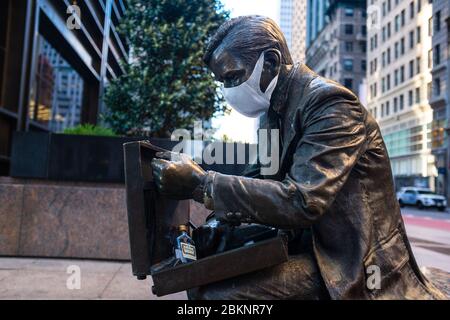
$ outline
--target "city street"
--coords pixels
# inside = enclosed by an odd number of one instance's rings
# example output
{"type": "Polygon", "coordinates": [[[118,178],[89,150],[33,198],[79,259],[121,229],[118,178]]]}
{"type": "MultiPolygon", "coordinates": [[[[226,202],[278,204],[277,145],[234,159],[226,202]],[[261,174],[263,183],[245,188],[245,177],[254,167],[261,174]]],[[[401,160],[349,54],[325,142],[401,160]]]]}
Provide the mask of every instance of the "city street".
{"type": "Polygon", "coordinates": [[[420,266],[432,266],[450,272],[450,216],[449,209],[446,213],[431,209],[425,210],[420,210],[414,207],[404,207],[402,212],[409,238],[413,247],[413,250],[420,266]]]}
{"type": "MultiPolygon", "coordinates": [[[[12,258],[0,257],[0,299],[159,299],[151,294],[151,278],[140,282],[131,276],[131,263],[123,262],[93,261],[87,260],[49,259],[21,258],[12,258]],[[72,265],[79,266],[81,273],[80,289],[68,289],[66,284],[69,276],[66,269],[72,265]]],[[[408,234],[418,263],[421,267],[425,266],[438,268],[450,272],[450,213],[443,213],[436,210],[421,210],[411,207],[407,207],[402,210],[408,234]]],[[[186,299],[186,292],[163,297],[165,299],[186,299]]]]}

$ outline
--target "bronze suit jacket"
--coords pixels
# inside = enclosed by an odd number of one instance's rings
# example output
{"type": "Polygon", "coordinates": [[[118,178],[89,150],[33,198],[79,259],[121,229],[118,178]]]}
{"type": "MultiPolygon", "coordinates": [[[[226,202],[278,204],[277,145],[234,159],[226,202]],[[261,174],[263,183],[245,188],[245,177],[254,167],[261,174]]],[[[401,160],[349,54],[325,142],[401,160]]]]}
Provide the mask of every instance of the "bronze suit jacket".
{"type": "Polygon", "coordinates": [[[277,175],[260,179],[215,173],[211,180],[213,205],[216,212],[238,212],[247,220],[284,229],[311,228],[314,253],[321,275],[332,299],[424,299],[445,298],[421,273],[416,263],[407,238],[394,188],[389,158],[378,125],[352,92],[339,84],[318,76],[303,64],[283,69],[287,75],[274,92],[268,114],[267,128],[280,128],[281,144],[280,170],[277,175]],[[371,275],[378,269],[381,282],[374,287],[371,275]]]}

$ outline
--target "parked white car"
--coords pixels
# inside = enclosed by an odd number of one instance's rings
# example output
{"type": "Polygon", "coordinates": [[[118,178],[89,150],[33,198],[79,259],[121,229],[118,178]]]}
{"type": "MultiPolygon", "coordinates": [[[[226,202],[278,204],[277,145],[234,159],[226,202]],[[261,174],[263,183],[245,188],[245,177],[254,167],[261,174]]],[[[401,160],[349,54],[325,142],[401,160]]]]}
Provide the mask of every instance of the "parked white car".
{"type": "Polygon", "coordinates": [[[414,205],[421,209],[428,207],[435,207],[441,211],[445,211],[447,206],[447,202],[445,197],[437,194],[426,188],[408,187],[403,187],[397,194],[397,198],[401,207],[408,205],[414,205]]]}

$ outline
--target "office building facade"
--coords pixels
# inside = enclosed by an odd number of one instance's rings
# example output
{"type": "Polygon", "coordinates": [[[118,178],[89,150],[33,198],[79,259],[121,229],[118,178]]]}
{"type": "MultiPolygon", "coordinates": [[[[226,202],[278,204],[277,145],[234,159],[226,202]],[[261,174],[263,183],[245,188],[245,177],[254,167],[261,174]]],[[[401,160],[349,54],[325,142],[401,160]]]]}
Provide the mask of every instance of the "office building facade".
{"type": "Polygon", "coordinates": [[[434,189],[437,172],[431,151],[432,143],[432,130],[433,112],[429,103],[431,95],[432,79],[431,73],[432,63],[432,45],[431,41],[432,27],[432,4],[427,0],[370,0],[368,4],[374,8],[380,8],[370,15],[368,26],[368,64],[367,75],[368,97],[368,109],[377,120],[380,126],[389,154],[397,189],[404,186],[430,187],[434,189]]]}
{"type": "Polygon", "coordinates": [[[437,174],[435,185],[437,192],[445,195],[450,199],[449,161],[449,147],[448,134],[450,111],[450,61],[449,48],[450,34],[449,30],[450,26],[450,2],[447,0],[434,0],[432,6],[432,71],[432,81],[430,99],[430,104],[433,110],[433,115],[431,143],[432,153],[434,155],[437,174]]]}
{"type": "Polygon", "coordinates": [[[322,30],[327,24],[327,14],[326,14],[329,4],[329,0],[307,0],[306,11],[306,48],[310,47],[311,43],[316,39],[322,30]]]}
{"type": "Polygon", "coordinates": [[[289,47],[294,61],[299,62],[305,62],[306,42],[306,0],[280,0],[280,25],[289,47]]]}
{"type": "Polygon", "coordinates": [[[362,85],[366,74],[367,65],[366,52],[366,38],[367,34],[366,23],[366,1],[329,1],[326,12],[328,22],[307,49],[306,56],[306,64],[316,72],[325,77],[336,81],[342,84],[360,96],[365,93],[362,85]]]}
{"type": "Polygon", "coordinates": [[[0,175],[8,175],[13,131],[61,132],[80,123],[96,123],[103,107],[102,98],[105,86],[109,81],[123,73],[120,61],[128,59],[128,48],[125,39],[118,34],[116,29],[127,5],[121,0],[87,0],[70,2],[61,0],[6,0],[0,2],[0,175]]]}

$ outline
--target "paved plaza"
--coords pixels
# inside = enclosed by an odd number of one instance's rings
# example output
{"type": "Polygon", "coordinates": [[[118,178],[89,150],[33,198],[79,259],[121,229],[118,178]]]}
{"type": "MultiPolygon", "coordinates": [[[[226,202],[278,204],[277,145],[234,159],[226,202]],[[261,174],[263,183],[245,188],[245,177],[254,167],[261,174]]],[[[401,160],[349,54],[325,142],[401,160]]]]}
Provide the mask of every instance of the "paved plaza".
{"type": "MultiPolygon", "coordinates": [[[[131,274],[131,265],[127,262],[120,262],[80,260],[27,258],[0,257],[0,299],[149,299],[186,299],[186,293],[181,293],[159,298],[151,294],[151,278],[141,281],[136,280],[131,274]],[[79,270],[79,289],[70,281],[74,270],[79,270]]],[[[450,272],[450,214],[430,210],[422,211],[411,207],[403,208],[403,214],[407,230],[415,255],[420,266],[434,267],[450,272]]]]}

